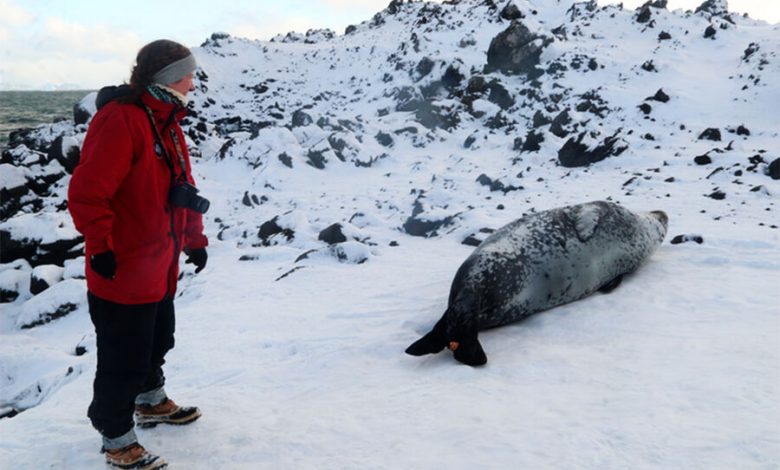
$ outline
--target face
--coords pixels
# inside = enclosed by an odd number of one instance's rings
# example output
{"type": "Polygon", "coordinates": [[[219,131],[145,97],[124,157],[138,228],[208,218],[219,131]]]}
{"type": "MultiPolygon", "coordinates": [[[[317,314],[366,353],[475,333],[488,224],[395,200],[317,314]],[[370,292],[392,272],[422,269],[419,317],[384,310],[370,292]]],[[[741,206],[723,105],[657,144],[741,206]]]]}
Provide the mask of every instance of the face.
{"type": "Polygon", "coordinates": [[[176,82],[169,84],[168,87],[175,90],[185,96],[191,91],[193,91],[195,88],[193,84],[193,73],[189,73],[189,74],[180,80],[176,82]]]}

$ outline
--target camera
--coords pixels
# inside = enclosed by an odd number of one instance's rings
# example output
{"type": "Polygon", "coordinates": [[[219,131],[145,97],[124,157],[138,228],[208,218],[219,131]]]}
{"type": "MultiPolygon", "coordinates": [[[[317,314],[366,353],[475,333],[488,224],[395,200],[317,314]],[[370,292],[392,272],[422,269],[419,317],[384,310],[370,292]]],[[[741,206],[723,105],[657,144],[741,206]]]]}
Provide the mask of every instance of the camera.
{"type": "Polygon", "coordinates": [[[197,195],[199,189],[187,182],[179,182],[171,188],[169,195],[169,199],[172,205],[187,208],[201,214],[206,213],[211,203],[207,199],[197,195]]]}

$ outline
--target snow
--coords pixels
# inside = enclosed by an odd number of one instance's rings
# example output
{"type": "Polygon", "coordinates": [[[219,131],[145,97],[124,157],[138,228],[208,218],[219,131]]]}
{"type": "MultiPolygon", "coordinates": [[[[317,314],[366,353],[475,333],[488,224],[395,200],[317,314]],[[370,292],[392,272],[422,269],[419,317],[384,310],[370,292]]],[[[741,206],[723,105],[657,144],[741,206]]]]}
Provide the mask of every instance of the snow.
{"type": "MultiPolygon", "coordinates": [[[[552,38],[555,27],[565,23],[568,40],[558,39],[545,49],[541,63],[561,60],[569,70],[543,76],[537,91],[521,78],[489,73],[517,102],[504,110],[483,93],[466,112],[458,99],[440,90],[433,103],[458,109],[461,122],[450,130],[425,128],[410,111],[396,111],[398,90],[430,86],[454,63],[465,77],[480,75],[491,39],[507,27],[480,0],[453,5],[409,5],[358,26],[350,35],[329,38],[325,31],[291,35],[272,43],[223,37],[194,50],[207,80],[197,79],[193,100],[207,130],[191,144],[200,152],[193,169],[202,195],[213,202],[204,222],[210,240],[208,267],[198,275],[185,263],[177,302],[176,348],[166,357],[167,390],[178,403],[199,405],[204,416],[191,426],[138,430],[141,442],[179,468],[395,469],[400,468],[773,469],[780,460],[780,316],[775,293],[780,272],[779,187],[766,173],[769,163],[780,156],[776,83],[780,78],[778,26],[732,15],[733,25],[720,17],[651,8],[655,27],[634,22],[635,12],[614,7],[568,11],[573,2],[515,1],[531,29],[552,38]],[[459,365],[448,351],[420,358],[404,355],[403,350],[431,328],[445,310],[452,277],[474,248],[460,243],[532,212],[599,199],[611,200],[637,212],[664,210],[669,216],[668,236],[661,247],[611,294],[600,294],[541,313],[522,322],[479,333],[489,360],[481,369],[459,365]],[[593,146],[616,134],[629,149],[584,168],[564,168],[554,158],[567,140],[587,130],[583,142],[593,146]],[[565,108],[579,128],[562,139],[540,126],[544,139],[538,152],[514,151],[515,137],[526,138],[535,111],[553,118],[565,108]],[[412,216],[420,221],[449,221],[428,238],[408,236],[401,228],[412,216]],[[320,231],[339,223],[348,241],[331,246],[318,239],[320,231]],[[604,116],[576,109],[583,96],[595,91],[604,116]],[[519,189],[504,192],[476,182],[481,174],[519,189]],[[415,68],[424,56],[435,60],[432,73],[420,79],[415,68]],[[309,125],[291,127],[293,113],[301,109],[313,118],[309,125]],[[261,239],[260,227],[273,220],[284,231],[261,239]],[[697,138],[707,127],[721,130],[721,142],[697,138]],[[486,124],[500,112],[512,123],[494,130],[486,124]],[[533,101],[529,89],[546,97],[560,93],[559,103],[533,101]],[[323,169],[311,165],[311,151],[323,151],[323,169]],[[660,88],[671,97],[668,103],[649,100],[660,88]],[[711,21],[718,29],[714,40],[702,36],[711,21]],[[707,153],[714,162],[696,165],[694,157],[707,153]],[[376,137],[380,132],[393,137],[387,148],[376,137]],[[749,136],[728,131],[742,125],[751,130],[749,136]],[[232,129],[219,119],[242,117],[232,129]],[[653,107],[648,116],[636,108],[645,102],[653,107]],[[759,49],[746,59],[745,49],[754,42],[759,49]],[[578,70],[570,65],[579,55],[585,58],[578,70]],[[667,31],[673,39],[659,42],[659,32],[667,31]],[[641,69],[651,59],[657,72],[641,69]],[[722,201],[708,196],[722,190],[722,201]]],[[[62,280],[34,298],[23,285],[18,300],[0,305],[0,417],[13,406],[23,412],[0,420],[0,468],[103,468],[99,437],[87,420],[96,356],[80,259],[66,262],[62,280]],[[19,328],[68,303],[75,309],[63,317],[27,330],[19,328]]],[[[45,243],[77,236],[66,212],[18,213],[0,227],[45,243]]],[[[18,261],[0,266],[0,286],[29,283],[30,266],[18,261]]],[[[65,126],[59,123],[39,132],[53,139],[65,126]]],[[[79,145],[84,136],[71,128],[70,133],[79,145]]],[[[66,183],[52,190],[62,196],[66,183]]]]}
{"type": "Polygon", "coordinates": [[[0,190],[8,190],[17,189],[24,186],[26,183],[25,173],[23,169],[9,164],[0,164],[0,190]]]}

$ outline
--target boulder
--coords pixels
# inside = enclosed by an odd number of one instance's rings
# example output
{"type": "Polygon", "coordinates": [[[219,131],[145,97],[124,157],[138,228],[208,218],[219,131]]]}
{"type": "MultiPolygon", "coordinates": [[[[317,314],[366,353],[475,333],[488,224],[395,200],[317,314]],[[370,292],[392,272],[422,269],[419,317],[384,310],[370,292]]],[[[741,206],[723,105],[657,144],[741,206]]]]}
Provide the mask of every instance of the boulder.
{"type": "Polygon", "coordinates": [[[776,180],[780,179],[780,158],[777,158],[770,163],[768,167],[768,174],[772,179],[776,180]]]}
{"type": "Polygon", "coordinates": [[[60,163],[68,174],[72,174],[80,158],[80,147],[78,142],[74,137],[66,136],[59,136],[53,142],[47,156],[48,160],[51,161],[55,160],[60,163]]]}
{"type": "Polygon", "coordinates": [[[347,238],[344,234],[342,225],[338,223],[334,223],[321,231],[318,236],[318,240],[323,241],[330,245],[334,245],[340,243],[346,242],[347,238]]]}
{"type": "Polygon", "coordinates": [[[524,74],[533,79],[539,76],[544,72],[536,68],[540,61],[540,57],[544,48],[554,40],[532,32],[521,22],[514,20],[507,29],[500,33],[491,41],[488,51],[488,58],[486,72],[500,71],[509,74],[524,74]]]}
{"type": "Polygon", "coordinates": [[[30,290],[31,294],[36,295],[44,291],[62,280],[64,272],[64,268],[54,265],[41,265],[34,268],[31,274],[30,283],[30,290]]]}
{"type": "Polygon", "coordinates": [[[97,92],[92,92],[88,94],[73,106],[73,117],[75,125],[80,125],[88,123],[91,118],[97,112],[96,103],[97,92]]]}
{"type": "Polygon", "coordinates": [[[590,139],[591,143],[584,143],[585,137],[591,137],[587,132],[583,132],[576,138],[570,138],[558,152],[558,159],[562,166],[567,167],[577,167],[586,166],[604,159],[610,156],[618,156],[628,148],[627,144],[618,137],[618,133],[607,137],[601,141],[590,139]]]}

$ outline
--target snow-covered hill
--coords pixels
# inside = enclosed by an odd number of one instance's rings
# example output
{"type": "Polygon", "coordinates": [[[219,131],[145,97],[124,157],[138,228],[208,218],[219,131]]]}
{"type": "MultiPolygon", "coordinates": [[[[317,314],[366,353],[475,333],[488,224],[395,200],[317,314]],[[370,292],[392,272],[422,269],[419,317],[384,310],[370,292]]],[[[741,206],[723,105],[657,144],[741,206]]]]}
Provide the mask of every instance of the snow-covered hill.
{"type": "MultiPolygon", "coordinates": [[[[200,404],[205,417],[190,428],[143,431],[141,441],[180,468],[775,468],[780,458],[780,349],[780,310],[772,292],[780,273],[779,192],[780,27],[729,13],[725,1],[706,1],[696,12],[668,11],[663,0],[653,1],[634,11],[589,2],[461,0],[441,4],[395,1],[371,19],[340,34],[325,30],[288,34],[263,42],[215,34],[194,51],[200,64],[187,129],[201,192],[213,202],[205,221],[211,242],[209,267],[196,276],[185,266],[179,295],[177,345],[168,362],[169,389],[176,400],[200,404]],[[528,212],[597,199],[613,200],[635,210],[664,210],[670,215],[670,237],[650,262],[612,294],[595,296],[482,335],[490,363],[479,370],[457,365],[446,353],[422,359],[403,356],[403,349],[440,318],[456,267],[486,234],[528,212]]],[[[0,468],[99,468],[98,439],[86,420],[96,348],[84,297],[82,242],[66,213],[66,188],[95,104],[91,95],[78,106],[73,120],[13,134],[0,168],[0,388],[0,468]]]]}

